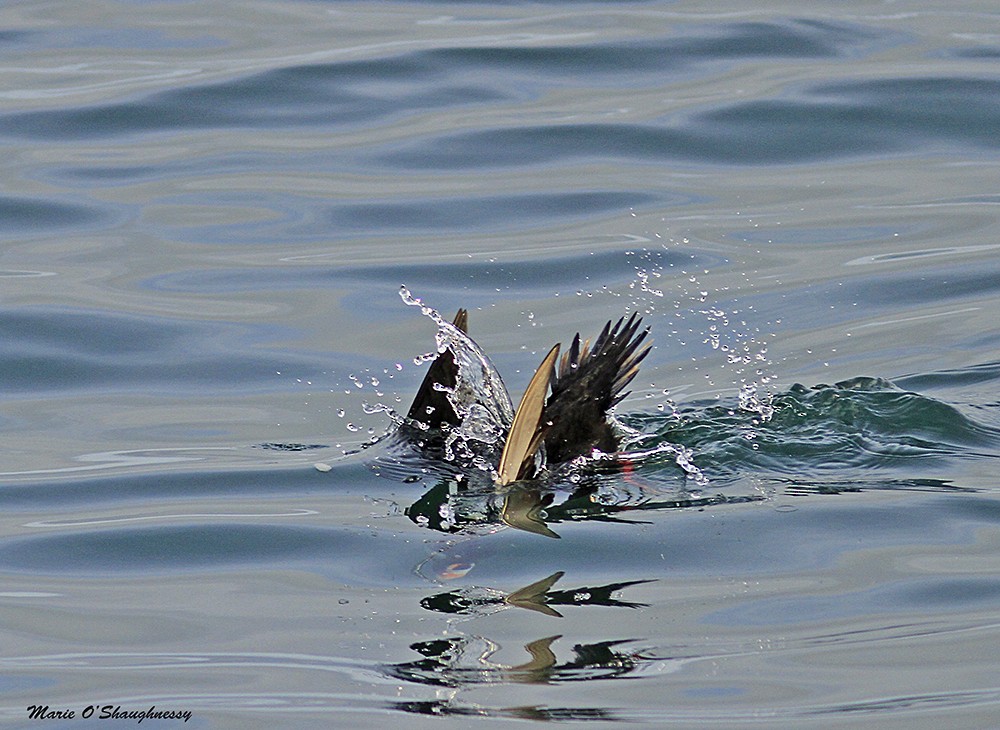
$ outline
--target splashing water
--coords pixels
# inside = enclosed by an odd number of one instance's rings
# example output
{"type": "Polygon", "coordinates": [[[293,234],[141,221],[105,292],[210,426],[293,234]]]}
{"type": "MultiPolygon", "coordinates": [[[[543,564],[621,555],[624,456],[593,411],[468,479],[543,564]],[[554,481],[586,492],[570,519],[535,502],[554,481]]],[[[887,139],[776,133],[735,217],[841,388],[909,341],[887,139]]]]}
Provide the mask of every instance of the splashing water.
{"type": "MultiPolygon", "coordinates": [[[[483,350],[463,332],[442,317],[439,312],[416,297],[404,286],[399,291],[401,299],[409,306],[415,306],[437,326],[436,351],[415,358],[414,362],[424,363],[434,359],[440,353],[450,350],[458,367],[458,379],[454,390],[436,386],[444,392],[461,421],[460,425],[447,433],[444,446],[444,460],[460,461],[492,474],[497,454],[513,419],[513,408],[502,378],[483,350]]],[[[567,471],[571,474],[579,468],[604,462],[626,462],[637,465],[651,459],[672,458],[688,480],[700,489],[708,484],[708,477],[694,464],[695,452],[688,447],[667,442],[646,446],[642,443],[648,436],[631,429],[612,415],[611,422],[623,440],[621,453],[606,454],[596,451],[557,470],[557,475],[564,476],[567,471]]],[[[416,428],[426,427],[416,422],[416,428]]]]}
{"type": "MultiPolygon", "coordinates": [[[[739,307],[727,309],[712,298],[729,293],[729,287],[713,290],[701,285],[701,274],[687,268],[681,268],[676,271],[680,296],[672,302],[671,335],[682,336],[679,321],[685,319],[685,311],[692,311],[705,318],[707,326],[687,327],[687,336],[700,336],[703,343],[724,356],[723,366],[731,371],[734,384],[739,387],[739,408],[757,415],[757,424],[766,422],[773,416],[772,395],[765,387],[775,378],[768,370],[767,343],[761,338],[759,329],[751,326],[739,307]]],[[[659,249],[638,248],[627,253],[632,257],[636,276],[629,285],[634,301],[634,306],[650,314],[664,307],[659,302],[668,298],[664,283],[662,251],[669,251],[671,247],[664,243],[659,249]]],[[[675,247],[689,242],[686,238],[674,243],[675,247]]],[[[712,378],[706,374],[709,384],[714,385],[712,378]]],[[[709,274],[709,269],[703,269],[702,274],[709,274]]]]}
{"type": "MultiPolygon", "coordinates": [[[[656,440],[649,434],[635,429],[616,417],[612,417],[613,426],[622,436],[622,451],[618,456],[608,455],[618,460],[640,466],[644,463],[670,456],[687,478],[698,488],[705,488],[709,483],[709,477],[694,463],[695,451],[687,446],[663,440],[656,440]],[[642,448],[646,443],[652,441],[652,445],[642,448]]],[[[673,411],[668,419],[677,421],[673,411]]]]}
{"type": "MultiPolygon", "coordinates": [[[[712,289],[700,283],[701,269],[681,264],[672,249],[685,245],[686,239],[626,252],[634,261],[635,277],[626,290],[615,291],[605,285],[596,293],[631,298],[630,308],[668,321],[667,335],[683,345],[686,338],[700,339],[723,358],[721,364],[738,390],[737,409],[751,416],[743,428],[743,439],[754,444],[760,428],[775,415],[768,385],[774,377],[768,372],[767,345],[734,302],[726,303],[714,300],[729,289],[712,289]],[[693,314],[704,318],[704,324],[683,323],[693,314]]],[[[412,358],[417,367],[432,361],[444,352],[451,352],[458,370],[455,388],[435,387],[444,392],[460,423],[444,432],[443,457],[447,463],[470,465],[483,472],[493,473],[498,455],[513,418],[513,407],[499,372],[477,343],[403,285],[398,293],[405,305],[417,307],[436,327],[434,350],[412,358]]],[[[651,445],[622,427],[622,421],[611,418],[624,437],[620,458],[640,465],[644,460],[670,458],[690,482],[702,489],[710,480],[695,462],[702,460],[698,452],[686,446],[662,442],[651,445]]],[[[428,425],[402,415],[381,399],[363,404],[365,415],[386,414],[394,427],[406,426],[427,432],[428,425]]],[[[366,372],[352,376],[347,392],[383,395],[379,378],[366,372]]],[[[666,389],[657,389],[652,382],[646,399],[655,398],[655,410],[677,419],[679,410],[666,389]]],[[[595,453],[583,461],[598,462],[603,458],[595,453]]],[[[534,313],[528,313],[528,320],[534,326],[534,313]]],[[[386,379],[393,374],[386,368],[386,379]]]]}
{"type": "MultiPolygon", "coordinates": [[[[462,424],[446,433],[445,460],[397,462],[405,482],[421,482],[428,490],[404,512],[414,522],[447,533],[493,531],[506,525],[553,538],[555,524],[584,520],[640,522],[639,513],[774,499],[775,493],[800,494],[865,489],[951,489],[946,479],[927,473],[1000,438],[998,431],[980,426],[955,409],[877,379],[861,378],[829,385],[772,392],[766,343],[752,323],[752,307],[743,307],[721,289],[700,286],[698,273],[688,273],[671,283],[657,270],[663,259],[654,251],[632,255],[646,256],[637,270],[632,309],[643,310],[643,297],[656,300],[658,317],[686,326],[696,347],[701,340],[739,390],[722,389],[716,397],[674,405],[667,390],[649,386],[658,406],[610,416],[622,443],[617,454],[593,453],[551,469],[539,481],[497,491],[491,479],[475,477],[493,473],[497,449],[512,420],[512,407],[500,374],[474,341],[403,287],[399,294],[406,305],[416,306],[437,325],[436,351],[415,359],[422,364],[450,351],[458,368],[457,386],[446,393],[462,424]],[[660,305],[672,284],[684,291],[672,311],[660,305]],[[886,466],[897,472],[912,464],[919,475],[912,478],[882,477],[886,466]]],[[[667,336],[688,338],[674,329],[667,336]]]]}
{"type": "Polygon", "coordinates": [[[513,407],[505,385],[499,373],[483,350],[468,336],[403,286],[398,292],[405,305],[419,307],[422,313],[433,321],[438,329],[435,337],[437,352],[421,357],[421,362],[433,359],[439,354],[450,351],[458,369],[457,382],[453,389],[439,388],[445,392],[449,402],[460,420],[458,427],[450,430],[445,441],[445,459],[451,461],[456,459],[469,460],[475,467],[485,471],[493,471],[492,456],[496,447],[501,446],[513,419],[513,407]]]}

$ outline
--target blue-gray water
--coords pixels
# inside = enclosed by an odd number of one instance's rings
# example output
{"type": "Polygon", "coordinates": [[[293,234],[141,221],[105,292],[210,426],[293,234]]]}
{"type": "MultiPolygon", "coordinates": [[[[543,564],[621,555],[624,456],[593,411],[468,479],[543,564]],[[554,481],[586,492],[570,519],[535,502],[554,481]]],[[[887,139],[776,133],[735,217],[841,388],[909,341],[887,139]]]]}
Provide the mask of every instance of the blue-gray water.
{"type": "Polygon", "coordinates": [[[28,3],[0,7],[0,580],[0,717],[10,727],[129,727],[137,720],[80,719],[87,706],[191,711],[188,728],[451,726],[631,721],[652,727],[985,728],[1000,723],[1000,398],[1000,236],[1000,11],[989,2],[522,3],[124,2],[28,3]],[[516,399],[547,348],[631,310],[642,312],[656,344],[619,415],[656,445],[683,446],[708,482],[693,479],[667,453],[577,484],[510,496],[543,510],[550,536],[501,525],[482,494],[444,504],[434,467],[370,441],[390,426],[381,405],[405,409],[424,372],[413,360],[433,348],[434,326],[396,295],[402,284],[446,315],[468,306],[471,334],[492,356],[516,399]],[[75,711],[73,720],[29,720],[28,706],[75,711]]]}

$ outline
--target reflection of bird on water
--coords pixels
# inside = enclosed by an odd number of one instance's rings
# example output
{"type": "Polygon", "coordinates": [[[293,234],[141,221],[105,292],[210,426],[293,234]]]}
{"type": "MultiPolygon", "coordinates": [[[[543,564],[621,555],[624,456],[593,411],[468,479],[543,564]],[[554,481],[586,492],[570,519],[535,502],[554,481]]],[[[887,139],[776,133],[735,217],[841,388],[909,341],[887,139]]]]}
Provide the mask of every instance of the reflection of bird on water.
{"type": "Polygon", "coordinates": [[[456,687],[495,684],[524,683],[548,683],[624,677],[656,660],[637,651],[624,651],[618,648],[630,640],[617,640],[573,645],[573,657],[561,663],[552,646],[562,636],[556,635],[536,640],[523,646],[530,659],[519,665],[500,664],[491,660],[501,647],[490,639],[453,637],[415,643],[410,648],[422,655],[424,659],[386,666],[383,670],[389,677],[435,686],[456,687]]]}
{"type": "Polygon", "coordinates": [[[441,532],[454,533],[478,525],[494,525],[500,523],[524,531],[551,538],[559,538],[552,526],[561,523],[591,521],[642,524],[641,512],[703,508],[715,505],[764,501],[767,497],[761,494],[729,496],[719,494],[698,496],[682,495],[670,497],[654,497],[640,489],[633,492],[617,489],[593,476],[589,475],[577,481],[570,492],[544,488],[537,483],[527,481],[510,485],[502,490],[490,489],[463,490],[463,479],[442,479],[405,509],[405,514],[415,523],[441,532]],[[611,494],[615,488],[613,501],[603,498],[611,494]],[[602,488],[604,497],[597,498],[602,488]]]}
{"type": "MultiPolygon", "coordinates": [[[[537,476],[544,467],[561,464],[597,451],[611,453],[618,449],[618,438],[608,419],[609,410],[629,394],[623,390],[638,373],[638,366],[649,351],[649,346],[639,349],[649,330],[639,331],[641,320],[634,314],[626,321],[624,317],[614,325],[609,321],[595,340],[581,342],[579,333],[559,361],[560,343],[550,350],[534,374],[510,423],[501,425],[507,433],[494,480],[501,486],[537,476]]],[[[460,414],[484,396],[462,386],[462,366],[452,345],[443,349],[431,365],[408,412],[409,421],[420,425],[424,433],[446,435],[463,426],[460,414]],[[460,401],[471,397],[473,404],[460,401]]],[[[478,351],[478,347],[467,338],[468,316],[465,309],[458,311],[451,327],[478,351]]],[[[485,404],[487,412],[504,412],[503,408],[485,404]]],[[[480,366],[493,370],[492,365],[483,359],[480,366]]],[[[508,398],[505,392],[492,396],[508,398]]]]}
{"type": "Polygon", "coordinates": [[[429,596],[421,600],[421,606],[434,612],[477,615],[509,607],[522,608],[554,617],[563,617],[553,606],[582,606],[593,605],[611,607],[638,608],[648,605],[625,601],[614,597],[615,593],[629,587],[651,582],[647,580],[628,581],[593,587],[585,587],[563,590],[552,590],[553,586],[565,574],[561,571],[510,593],[489,589],[467,588],[429,596]]]}

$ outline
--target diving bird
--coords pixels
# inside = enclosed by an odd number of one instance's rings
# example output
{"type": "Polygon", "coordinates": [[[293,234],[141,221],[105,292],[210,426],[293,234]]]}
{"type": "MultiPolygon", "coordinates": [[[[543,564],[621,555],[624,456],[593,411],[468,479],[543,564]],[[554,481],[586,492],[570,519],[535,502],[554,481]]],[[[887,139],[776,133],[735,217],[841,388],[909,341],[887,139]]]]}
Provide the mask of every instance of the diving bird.
{"type": "MultiPolygon", "coordinates": [[[[530,381],[509,425],[496,473],[496,483],[501,486],[536,476],[540,464],[557,465],[591,453],[595,450],[608,453],[618,450],[618,438],[608,419],[608,411],[628,395],[624,390],[636,375],[651,346],[642,346],[649,331],[648,327],[640,331],[642,320],[633,313],[627,320],[623,317],[614,324],[609,320],[595,340],[582,341],[578,332],[567,350],[559,357],[561,346],[558,342],[545,356],[530,381]]],[[[432,363],[408,412],[408,418],[434,430],[446,431],[461,425],[454,399],[462,373],[451,348],[444,348],[432,363]]],[[[451,325],[467,336],[468,312],[461,308],[451,325]]]]}

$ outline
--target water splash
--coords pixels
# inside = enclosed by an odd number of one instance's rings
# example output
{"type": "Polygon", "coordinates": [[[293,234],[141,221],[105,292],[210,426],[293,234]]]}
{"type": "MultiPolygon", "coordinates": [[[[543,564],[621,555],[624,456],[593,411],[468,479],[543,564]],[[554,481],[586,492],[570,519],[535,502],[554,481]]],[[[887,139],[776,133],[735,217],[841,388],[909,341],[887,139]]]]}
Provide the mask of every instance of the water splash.
{"type": "Polygon", "coordinates": [[[445,393],[460,422],[458,426],[449,430],[445,440],[445,459],[450,461],[459,460],[470,463],[477,469],[493,472],[493,451],[500,447],[513,420],[513,406],[501,376],[484,351],[462,331],[402,286],[399,291],[402,301],[409,306],[419,307],[422,313],[433,321],[438,328],[435,337],[437,351],[429,359],[447,351],[451,353],[459,372],[453,389],[436,386],[445,393]]]}
{"type": "MultiPolygon", "coordinates": [[[[845,489],[955,489],[929,473],[939,466],[947,467],[951,459],[973,456],[979,444],[1000,442],[1000,432],[976,423],[954,407],[896,387],[887,381],[868,378],[771,393],[766,343],[735,306],[711,302],[705,289],[697,289],[698,306],[688,310],[711,323],[703,337],[713,353],[722,353],[727,373],[739,376],[738,392],[675,406],[664,388],[652,394],[670,405],[611,417],[621,437],[621,450],[616,454],[593,453],[552,469],[543,480],[498,491],[483,472],[491,473],[496,454],[476,449],[478,444],[499,444],[513,411],[498,373],[475,343],[403,287],[399,294],[409,306],[418,306],[437,326],[437,354],[451,352],[459,365],[460,382],[448,395],[463,423],[449,446],[450,459],[469,460],[481,470],[479,479],[464,466],[446,473],[441,464],[420,464],[421,475],[413,479],[430,489],[404,511],[415,523],[453,534],[500,529],[505,525],[554,538],[557,524],[585,520],[642,522],[640,511],[660,511],[769,500],[776,494],[829,493],[845,489]],[[908,468],[918,470],[914,479],[900,479],[895,475],[908,468]],[[880,476],[888,467],[894,477],[880,476]]],[[[650,285],[648,268],[641,289],[652,297],[663,290],[650,285]]],[[[698,284],[693,273],[685,281],[698,284]]]]}
{"type": "Polygon", "coordinates": [[[766,422],[731,401],[687,404],[679,421],[648,414],[630,414],[625,420],[657,444],[664,441],[690,448],[707,468],[714,483],[723,484],[749,475],[786,484],[796,482],[819,483],[829,479],[853,481],[857,486],[872,480],[875,472],[913,468],[924,478],[937,466],[947,469],[951,458],[975,458],[978,448],[1000,441],[1000,431],[976,422],[953,406],[898,387],[883,379],[862,377],[809,388],[798,385],[775,395],[771,401],[772,417],[766,422]],[[746,438],[752,430],[754,439],[746,438]]]}
{"type": "MultiPolygon", "coordinates": [[[[632,427],[626,422],[613,416],[611,422],[622,439],[620,452],[616,455],[606,455],[608,459],[630,464],[634,468],[641,468],[642,464],[651,461],[661,460],[665,457],[669,457],[696,488],[705,488],[709,483],[709,478],[694,462],[696,454],[694,450],[683,445],[656,439],[650,435],[632,427]]],[[[679,411],[671,410],[667,418],[674,422],[679,420],[679,411]]]]}
{"type": "MultiPolygon", "coordinates": [[[[471,465],[494,476],[497,453],[513,419],[513,408],[501,377],[488,357],[476,343],[403,285],[398,293],[407,306],[415,306],[437,326],[436,351],[416,358],[415,362],[426,362],[449,350],[458,365],[459,375],[456,387],[450,391],[442,386],[435,386],[444,392],[462,423],[447,433],[444,445],[444,460],[471,465]]],[[[639,446],[644,436],[630,429],[611,414],[611,422],[623,439],[622,450],[616,454],[605,454],[595,451],[558,468],[550,477],[569,479],[603,463],[631,462],[637,464],[648,459],[671,458],[694,488],[704,488],[708,483],[708,477],[695,463],[696,454],[693,449],[663,441],[651,447],[639,446]]],[[[667,397],[665,388],[658,410],[666,410],[676,418],[677,406],[667,397]]],[[[650,277],[658,277],[659,273],[651,269],[646,273],[650,277]]],[[[748,397],[748,406],[759,402],[748,397]]],[[[415,423],[416,428],[426,428],[425,424],[415,423]]],[[[645,291],[654,291],[650,286],[644,285],[645,291]]],[[[763,412],[763,405],[757,405],[758,410],[763,412]]]]}
{"type": "MultiPolygon", "coordinates": [[[[684,238],[663,244],[658,248],[637,248],[626,252],[632,259],[636,277],[629,284],[634,307],[648,314],[659,313],[666,321],[666,333],[685,346],[689,338],[704,344],[724,358],[719,364],[738,391],[739,408],[756,415],[756,425],[767,422],[773,415],[772,394],[767,388],[774,378],[770,370],[767,343],[758,327],[749,323],[752,305],[741,307],[733,300],[730,286],[714,289],[702,284],[702,277],[711,274],[707,268],[681,266],[665,257],[663,253],[686,246],[690,240],[684,238]],[[684,322],[692,312],[703,318],[703,322],[695,325],[684,322]],[[675,295],[672,302],[667,289],[670,280],[674,281],[675,295]],[[669,277],[665,275],[665,267],[672,269],[669,277]],[[727,305],[720,300],[731,299],[727,305]]],[[[717,387],[716,376],[706,372],[705,377],[710,386],[717,387]]],[[[669,399],[662,410],[675,408],[669,399]]],[[[749,273],[743,275],[752,286],[749,273]]],[[[747,432],[748,438],[753,438],[753,432],[747,432]]]]}

